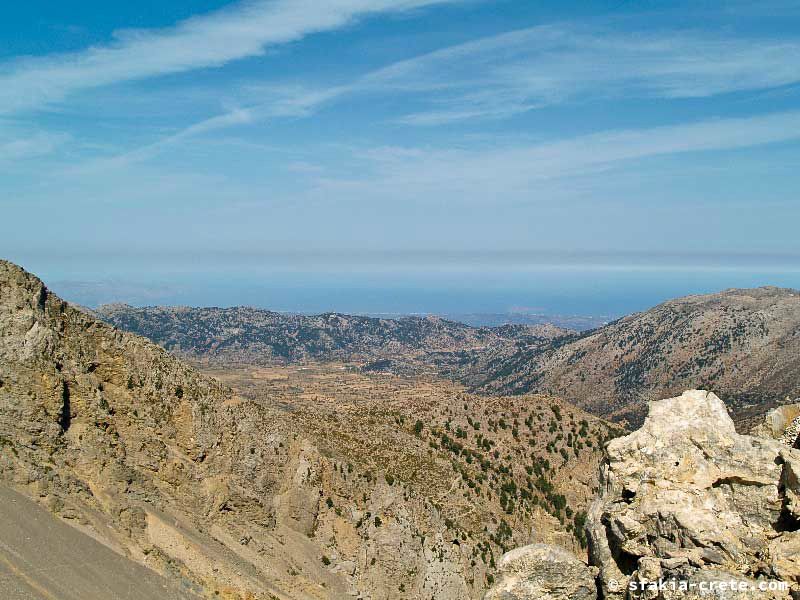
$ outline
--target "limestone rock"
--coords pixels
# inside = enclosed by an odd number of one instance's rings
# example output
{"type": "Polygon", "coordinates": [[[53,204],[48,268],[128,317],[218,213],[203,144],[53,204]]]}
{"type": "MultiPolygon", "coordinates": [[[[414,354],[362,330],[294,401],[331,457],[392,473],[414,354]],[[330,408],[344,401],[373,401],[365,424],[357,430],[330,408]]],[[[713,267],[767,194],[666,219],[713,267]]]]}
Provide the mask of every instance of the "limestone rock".
{"type": "Polygon", "coordinates": [[[771,410],[765,415],[764,422],[753,428],[751,434],[761,437],[779,440],[791,447],[798,447],[798,443],[800,439],[800,403],[796,403],[779,406],[771,410]]]}
{"type": "Polygon", "coordinates": [[[791,447],[796,448],[800,447],[800,416],[798,416],[788,425],[781,438],[781,441],[785,444],[791,447]]]}
{"type": "MultiPolygon", "coordinates": [[[[601,469],[601,493],[589,512],[587,526],[591,563],[600,569],[599,583],[604,598],[654,598],[691,597],[692,591],[648,590],[646,584],[657,580],[695,582],[743,581],[752,586],[756,598],[788,597],[788,591],[776,594],[758,589],[758,585],[777,579],[796,587],[800,577],[797,555],[797,467],[800,453],[776,440],[737,434],[723,402],[712,393],[693,389],[675,398],[653,402],[642,429],[609,443],[607,461],[601,469]]],[[[730,597],[730,592],[719,589],[708,597],[730,597]]]]}
{"type": "Polygon", "coordinates": [[[498,565],[500,581],[486,593],[483,600],[595,600],[597,596],[594,578],[595,572],[573,555],[558,547],[544,544],[534,544],[512,550],[504,555],[498,565]]]}
{"type": "Polygon", "coordinates": [[[782,486],[784,497],[784,508],[787,513],[786,517],[800,521],[800,461],[797,456],[796,452],[781,451],[780,457],[784,464],[780,485],[782,486]]]}

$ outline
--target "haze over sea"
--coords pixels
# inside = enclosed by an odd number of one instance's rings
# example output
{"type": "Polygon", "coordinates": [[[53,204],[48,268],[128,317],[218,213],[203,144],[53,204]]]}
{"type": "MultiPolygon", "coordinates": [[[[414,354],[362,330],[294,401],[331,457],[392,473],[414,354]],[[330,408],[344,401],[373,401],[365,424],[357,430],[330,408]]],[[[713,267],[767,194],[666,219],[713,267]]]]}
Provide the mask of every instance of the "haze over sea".
{"type": "Polygon", "coordinates": [[[737,287],[773,286],[800,288],[800,260],[790,255],[748,257],[616,255],[581,254],[559,255],[518,252],[494,253],[451,253],[431,252],[361,255],[331,252],[284,255],[208,255],[197,261],[195,257],[126,256],[85,258],[70,256],[58,258],[30,256],[22,262],[51,282],[55,292],[74,302],[89,306],[118,301],[135,305],[252,306],[287,312],[317,313],[331,311],[360,314],[439,314],[479,323],[494,323],[498,314],[592,317],[591,325],[647,308],[670,298],[737,287]]]}

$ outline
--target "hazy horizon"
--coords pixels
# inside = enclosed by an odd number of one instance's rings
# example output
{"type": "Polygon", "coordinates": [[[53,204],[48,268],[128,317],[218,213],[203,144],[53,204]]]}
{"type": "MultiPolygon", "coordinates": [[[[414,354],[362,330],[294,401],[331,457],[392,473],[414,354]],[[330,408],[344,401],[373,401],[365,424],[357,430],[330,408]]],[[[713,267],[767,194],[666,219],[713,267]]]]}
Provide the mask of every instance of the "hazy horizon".
{"type": "Polygon", "coordinates": [[[787,1],[563,2],[460,0],[220,0],[66,5],[34,0],[9,6],[0,28],[0,163],[0,255],[19,262],[75,301],[114,300],[136,303],[254,304],[280,310],[370,312],[471,312],[532,305],[552,312],[615,315],[645,308],[666,298],[733,287],[773,284],[798,287],[800,200],[800,9],[787,1]]]}
{"type": "Polygon", "coordinates": [[[4,3],[0,25],[0,495],[6,483],[36,503],[0,514],[0,598],[280,598],[417,600],[638,597],[651,589],[745,596],[795,597],[800,587],[800,453],[800,209],[800,0],[27,0],[4,3]],[[787,288],[717,294],[726,289],[787,288]]]}
{"type": "Polygon", "coordinates": [[[696,263],[691,262],[654,264],[651,259],[635,264],[615,264],[598,260],[589,265],[573,260],[556,263],[512,261],[506,259],[494,266],[489,259],[464,263],[450,261],[430,262],[425,266],[413,263],[395,263],[392,268],[363,262],[356,268],[342,269],[334,259],[330,264],[304,263],[288,267],[283,261],[241,260],[232,268],[226,259],[214,265],[205,260],[179,269],[152,261],[127,262],[122,268],[111,261],[98,269],[99,260],[36,269],[36,259],[22,264],[44,279],[50,288],[67,300],[91,307],[117,302],[140,306],[165,305],[196,306],[250,306],[283,312],[310,313],[337,312],[374,315],[433,314],[450,316],[515,314],[588,317],[596,324],[651,307],[665,300],[692,294],[711,293],[730,288],[773,286],[800,289],[800,269],[793,266],[791,257],[772,257],[773,264],[716,262],[696,263]]]}

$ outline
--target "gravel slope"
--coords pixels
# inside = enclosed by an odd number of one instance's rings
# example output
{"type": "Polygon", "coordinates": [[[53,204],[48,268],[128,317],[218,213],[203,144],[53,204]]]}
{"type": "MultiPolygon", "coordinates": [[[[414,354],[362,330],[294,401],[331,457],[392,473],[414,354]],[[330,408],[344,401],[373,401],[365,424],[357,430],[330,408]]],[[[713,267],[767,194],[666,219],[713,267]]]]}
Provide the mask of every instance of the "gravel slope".
{"type": "Polygon", "coordinates": [[[53,516],[34,502],[5,486],[0,485],[0,597],[7,600],[152,600],[156,598],[166,600],[193,600],[198,597],[180,589],[154,572],[122,556],[53,516]]]}

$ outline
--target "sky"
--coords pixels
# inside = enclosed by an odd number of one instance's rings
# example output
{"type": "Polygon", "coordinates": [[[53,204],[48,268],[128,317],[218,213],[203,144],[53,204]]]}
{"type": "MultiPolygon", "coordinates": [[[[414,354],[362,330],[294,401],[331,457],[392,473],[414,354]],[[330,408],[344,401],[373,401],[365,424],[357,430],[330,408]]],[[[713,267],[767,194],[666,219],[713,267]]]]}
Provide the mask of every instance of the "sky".
{"type": "Polygon", "coordinates": [[[0,256],[19,262],[71,299],[91,304],[104,301],[256,304],[284,310],[415,311],[503,310],[520,305],[564,310],[621,313],[675,295],[739,286],[770,284],[800,287],[800,1],[737,1],[307,0],[80,2],[31,1],[4,6],[0,31],[0,256]]]}

